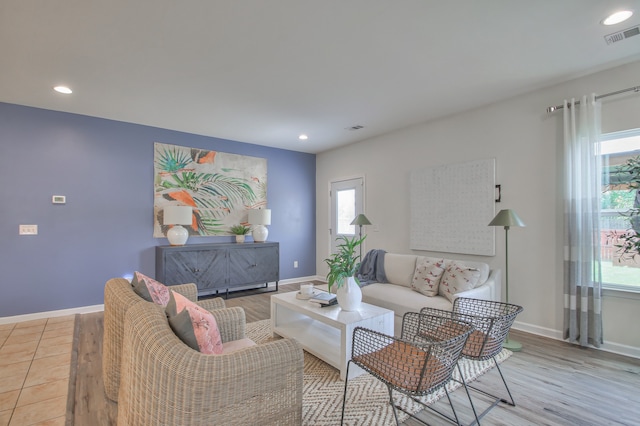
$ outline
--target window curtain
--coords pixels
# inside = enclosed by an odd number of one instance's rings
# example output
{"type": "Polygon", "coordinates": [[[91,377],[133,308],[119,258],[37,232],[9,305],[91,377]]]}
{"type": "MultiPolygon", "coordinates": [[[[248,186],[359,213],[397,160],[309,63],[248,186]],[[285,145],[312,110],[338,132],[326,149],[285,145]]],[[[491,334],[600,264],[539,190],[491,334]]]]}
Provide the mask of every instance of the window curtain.
{"type": "Polygon", "coordinates": [[[601,164],[599,142],[600,132],[600,104],[593,94],[588,97],[584,95],[577,106],[575,99],[564,102],[564,136],[565,188],[564,217],[565,221],[564,242],[565,251],[564,266],[564,338],[583,346],[593,345],[598,348],[602,342],[601,296],[602,288],[601,282],[600,225],[599,219],[601,190],[601,164]]]}

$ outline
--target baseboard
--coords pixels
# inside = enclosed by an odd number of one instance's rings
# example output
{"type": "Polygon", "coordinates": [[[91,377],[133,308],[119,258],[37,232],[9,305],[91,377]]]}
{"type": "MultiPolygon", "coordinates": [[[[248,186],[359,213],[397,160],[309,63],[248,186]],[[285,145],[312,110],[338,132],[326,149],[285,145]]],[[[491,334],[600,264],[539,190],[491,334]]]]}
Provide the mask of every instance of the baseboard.
{"type": "Polygon", "coordinates": [[[102,311],[104,310],[104,304],[94,305],[60,310],[41,312],[5,317],[0,317],[0,324],[4,324],[28,321],[40,319],[64,316],[78,314],[83,314],[102,311]]]}
{"type": "MultiPolygon", "coordinates": [[[[561,331],[533,325],[516,321],[512,327],[513,329],[526,332],[544,337],[547,337],[556,340],[565,341],[565,340],[561,331]]],[[[592,349],[600,350],[626,356],[640,359],[640,348],[636,347],[613,342],[605,342],[598,348],[591,346],[592,349]]]]}
{"type": "Polygon", "coordinates": [[[535,325],[516,321],[513,325],[512,328],[516,330],[522,331],[541,336],[551,338],[557,340],[563,340],[561,331],[556,330],[535,325]]]}
{"type": "Polygon", "coordinates": [[[609,352],[640,359],[640,348],[616,343],[607,342],[605,341],[599,349],[609,352]]]}

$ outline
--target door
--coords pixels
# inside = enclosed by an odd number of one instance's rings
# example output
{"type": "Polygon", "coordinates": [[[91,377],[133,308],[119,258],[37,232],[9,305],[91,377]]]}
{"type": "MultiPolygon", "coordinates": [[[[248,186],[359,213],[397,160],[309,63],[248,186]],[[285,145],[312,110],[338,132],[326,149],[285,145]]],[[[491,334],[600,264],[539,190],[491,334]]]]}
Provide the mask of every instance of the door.
{"type": "Polygon", "coordinates": [[[353,237],[358,231],[355,225],[350,224],[358,214],[363,213],[363,192],[364,178],[355,178],[353,179],[331,182],[330,196],[331,206],[330,229],[331,253],[336,253],[336,239],[342,235],[349,237],[353,237]]]}

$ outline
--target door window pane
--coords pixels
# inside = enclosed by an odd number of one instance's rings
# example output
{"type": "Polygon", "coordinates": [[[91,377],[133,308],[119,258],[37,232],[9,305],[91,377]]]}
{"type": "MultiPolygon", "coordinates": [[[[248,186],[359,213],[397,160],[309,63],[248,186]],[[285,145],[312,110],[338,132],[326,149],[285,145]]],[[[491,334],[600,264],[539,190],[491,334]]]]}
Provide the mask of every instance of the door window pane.
{"type": "Polygon", "coordinates": [[[355,197],[356,193],[355,189],[349,189],[345,190],[337,191],[337,217],[338,235],[355,235],[355,225],[350,225],[356,216],[355,211],[355,197]]]}

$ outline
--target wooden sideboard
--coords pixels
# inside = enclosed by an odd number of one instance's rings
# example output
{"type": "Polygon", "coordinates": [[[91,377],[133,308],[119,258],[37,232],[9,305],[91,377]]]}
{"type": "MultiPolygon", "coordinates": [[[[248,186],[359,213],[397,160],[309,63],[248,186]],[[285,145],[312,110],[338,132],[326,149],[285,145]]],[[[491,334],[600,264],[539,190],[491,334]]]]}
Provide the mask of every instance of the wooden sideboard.
{"type": "Polygon", "coordinates": [[[180,246],[156,246],[156,279],[167,285],[173,285],[187,283],[196,283],[198,290],[198,296],[225,293],[254,286],[275,282],[278,290],[279,272],[279,242],[266,242],[262,243],[225,243],[195,244],[180,246]]]}

